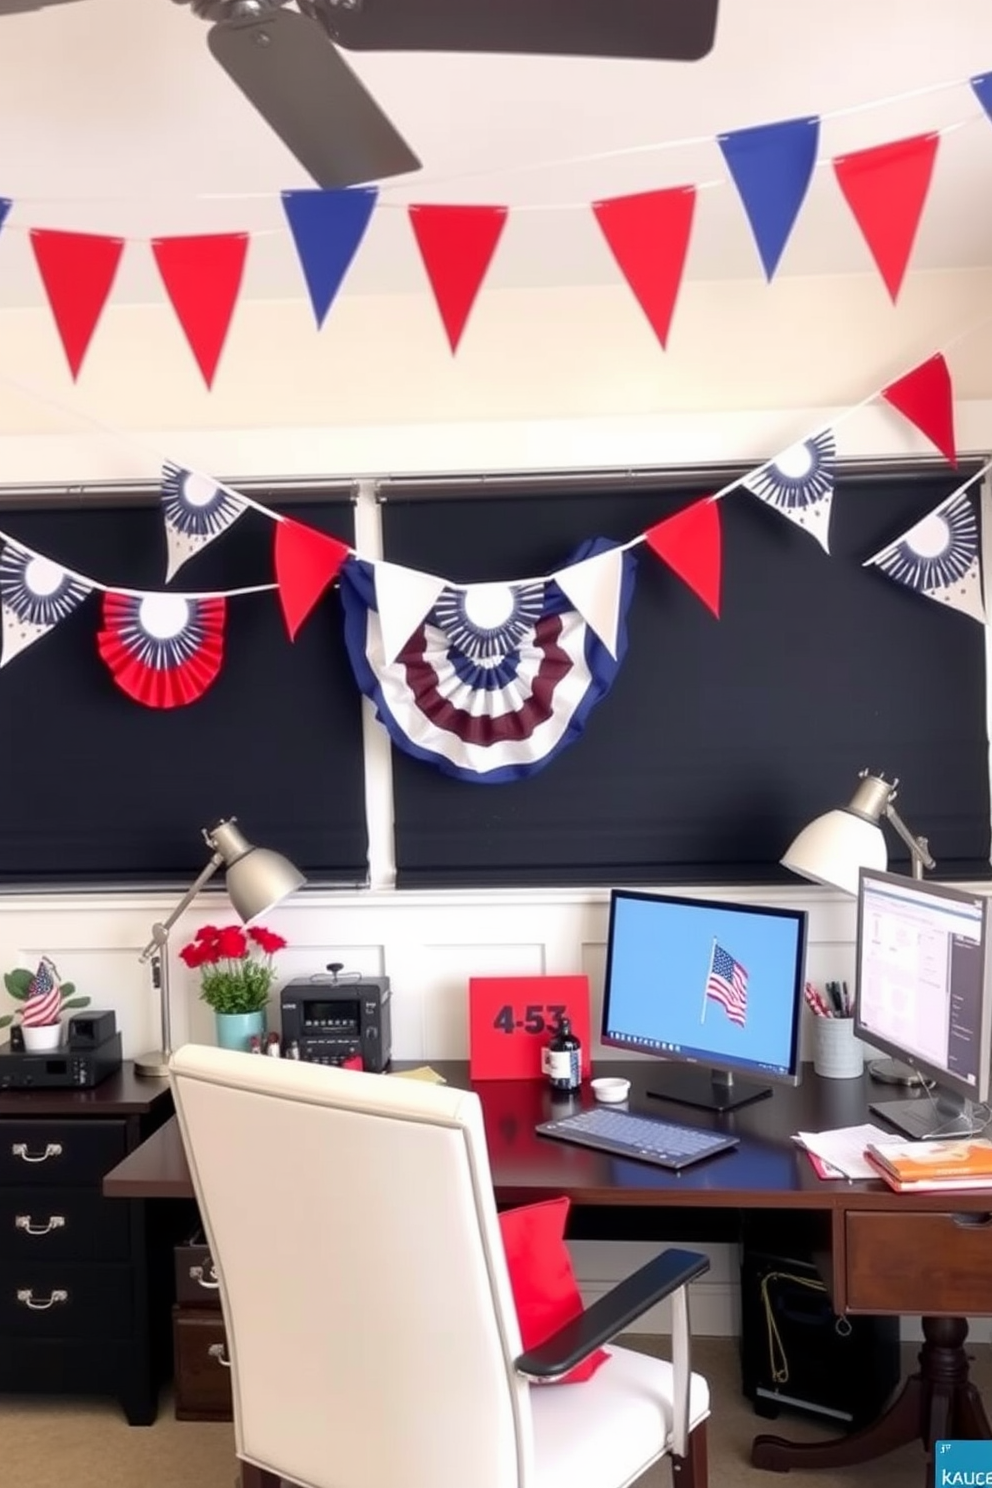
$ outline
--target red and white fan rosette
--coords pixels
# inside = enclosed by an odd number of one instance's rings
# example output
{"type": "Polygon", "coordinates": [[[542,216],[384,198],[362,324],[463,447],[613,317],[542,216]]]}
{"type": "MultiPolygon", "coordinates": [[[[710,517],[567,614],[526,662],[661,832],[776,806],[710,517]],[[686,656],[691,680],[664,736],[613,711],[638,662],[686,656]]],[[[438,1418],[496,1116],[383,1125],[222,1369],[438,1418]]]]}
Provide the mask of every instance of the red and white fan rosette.
{"type": "Polygon", "coordinates": [[[42,956],[34,977],[28,987],[27,997],[22,1006],[21,1019],[23,1025],[30,1028],[48,1027],[59,1023],[63,999],[60,979],[54,963],[47,957],[42,956]]]}

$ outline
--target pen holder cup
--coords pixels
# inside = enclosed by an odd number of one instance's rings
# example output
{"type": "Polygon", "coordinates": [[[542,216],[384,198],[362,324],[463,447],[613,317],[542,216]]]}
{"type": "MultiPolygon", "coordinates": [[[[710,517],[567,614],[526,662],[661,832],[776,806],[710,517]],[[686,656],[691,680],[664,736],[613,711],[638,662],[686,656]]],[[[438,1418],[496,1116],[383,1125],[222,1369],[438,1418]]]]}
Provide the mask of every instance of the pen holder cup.
{"type": "Polygon", "coordinates": [[[842,1018],[824,1017],[814,1017],[814,1045],[813,1058],[814,1070],[817,1075],[830,1078],[853,1078],[862,1076],[864,1063],[864,1043],[854,1035],[854,1021],[851,1017],[842,1018]]]}

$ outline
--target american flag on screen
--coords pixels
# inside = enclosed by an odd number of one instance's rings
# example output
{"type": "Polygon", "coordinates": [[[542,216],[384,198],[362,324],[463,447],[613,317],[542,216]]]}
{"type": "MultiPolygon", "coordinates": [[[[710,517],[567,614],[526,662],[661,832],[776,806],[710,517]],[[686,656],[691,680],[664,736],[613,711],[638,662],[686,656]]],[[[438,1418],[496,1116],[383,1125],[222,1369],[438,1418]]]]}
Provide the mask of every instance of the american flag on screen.
{"type": "Polygon", "coordinates": [[[747,992],[748,974],[745,968],[717,943],[714,944],[706,987],[706,996],[718,1002],[724,1009],[729,1019],[741,1027],[745,1026],[747,1013],[747,992]]]}

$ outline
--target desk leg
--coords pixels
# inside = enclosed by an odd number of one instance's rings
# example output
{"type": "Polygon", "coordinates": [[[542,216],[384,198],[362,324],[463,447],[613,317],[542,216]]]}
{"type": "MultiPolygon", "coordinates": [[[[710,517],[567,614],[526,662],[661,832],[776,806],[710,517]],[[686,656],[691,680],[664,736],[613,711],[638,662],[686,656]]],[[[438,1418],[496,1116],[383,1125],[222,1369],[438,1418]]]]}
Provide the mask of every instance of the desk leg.
{"type": "Polygon", "coordinates": [[[976,1386],[969,1379],[968,1359],[964,1346],[968,1330],[965,1318],[923,1318],[924,1343],[919,1356],[919,1370],[909,1378],[888,1409],[871,1425],[847,1436],[818,1443],[796,1443],[771,1435],[757,1435],[752,1445],[751,1462],[757,1468],[783,1472],[794,1468],[815,1469],[855,1465],[873,1460],[915,1440],[921,1441],[930,1455],[933,1442],[939,1438],[971,1439],[992,1438],[992,1431],[976,1386]]]}

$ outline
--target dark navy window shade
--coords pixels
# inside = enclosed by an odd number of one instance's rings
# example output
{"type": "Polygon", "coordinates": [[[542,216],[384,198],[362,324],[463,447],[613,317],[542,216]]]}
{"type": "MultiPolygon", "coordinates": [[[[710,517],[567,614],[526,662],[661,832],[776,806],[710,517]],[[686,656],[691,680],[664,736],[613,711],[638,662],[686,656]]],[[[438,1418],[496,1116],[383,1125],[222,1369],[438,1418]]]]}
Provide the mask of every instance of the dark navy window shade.
{"type": "MultiPolygon", "coordinates": [[[[833,504],[830,555],[796,525],[742,490],[722,501],[723,551],[722,619],[716,620],[679,578],[641,544],[627,653],[612,691],[594,708],[583,737],[531,779],[507,785],[466,784],[393,750],[397,879],[400,886],[795,882],[778,861],[797,830],[814,816],[848,801],[862,767],[900,779],[899,810],[915,832],[928,836],[941,878],[989,877],[990,818],[984,632],[974,620],[909,591],[862,562],[934,508],[967,474],[933,466],[841,473],[833,504]]],[[[465,583],[539,576],[560,566],[583,539],[598,535],[622,542],[726,482],[726,471],[713,480],[681,476],[631,482],[515,482],[512,488],[453,492],[450,487],[385,488],[382,517],[386,559],[465,583]]],[[[908,859],[898,839],[885,827],[893,871],[908,871],[908,859]]]]}
{"type": "MultiPolygon", "coordinates": [[[[228,600],[224,661],[219,676],[201,699],[187,707],[160,711],[143,707],[119,690],[96,648],[102,597],[94,593],[60,625],[0,670],[0,885],[63,887],[186,883],[204,866],[208,855],[199,831],[224,816],[237,816],[249,840],[286,852],[314,883],[365,883],[368,874],[361,706],[344,647],[339,597],[330,589],[291,644],[276,591],[228,600]]],[[[166,546],[161,514],[153,492],[103,498],[83,491],[73,507],[8,495],[0,509],[0,528],[49,557],[102,582],[155,591],[165,589],[166,546]]],[[[168,588],[183,592],[273,583],[273,522],[251,511],[184,567],[168,588]]],[[[350,490],[259,492],[259,501],[353,544],[354,508],[350,490]]]]}

